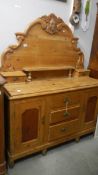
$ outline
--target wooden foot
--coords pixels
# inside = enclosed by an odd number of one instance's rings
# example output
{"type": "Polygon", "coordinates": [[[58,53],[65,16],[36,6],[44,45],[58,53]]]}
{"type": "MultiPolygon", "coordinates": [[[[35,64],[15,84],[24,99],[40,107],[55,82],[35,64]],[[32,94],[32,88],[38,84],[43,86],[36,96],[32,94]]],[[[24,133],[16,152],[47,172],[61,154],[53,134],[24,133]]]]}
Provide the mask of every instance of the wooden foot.
{"type": "Polygon", "coordinates": [[[79,142],[80,141],[80,137],[77,137],[76,140],[76,142],[79,142]]]}
{"type": "Polygon", "coordinates": [[[8,160],[8,164],[9,168],[13,168],[15,164],[14,160],[8,160]]]}
{"type": "Polygon", "coordinates": [[[6,166],[6,162],[5,161],[2,163],[0,163],[0,175],[5,175],[5,174],[7,170],[6,166]]]}
{"type": "Polygon", "coordinates": [[[47,153],[47,149],[45,149],[42,151],[42,155],[46,155],[47,153]]]}

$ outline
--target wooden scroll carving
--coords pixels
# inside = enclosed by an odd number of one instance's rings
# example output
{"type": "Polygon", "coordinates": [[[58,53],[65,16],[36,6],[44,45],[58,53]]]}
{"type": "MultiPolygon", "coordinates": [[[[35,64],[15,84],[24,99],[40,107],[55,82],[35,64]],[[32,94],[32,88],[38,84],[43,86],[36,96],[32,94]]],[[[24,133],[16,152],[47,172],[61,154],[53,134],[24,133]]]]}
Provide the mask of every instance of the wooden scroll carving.
{"type": "Polygon", "coordinates": [[[28,27],[24,33],[16,33],[17,44],[8,47],[1,57],[2,63],[1,71],[14,71],[21,70],[26,66],[31,66],[35,68],[38,67],[54,67],[59,66],[57,67],[64,66],[71,66],[79,68],[83,68],[84,57],[83,54],[79,48],[77,48],[77,43],[78,39],[74,37],[70,28],[64,22],[61,18],[57,17],[53,14],[48,15],[50,16],[43,16],[39,18],[28,27]]]}
{"type": "Polygon", "coordinates": [[[48,16],[44,16],[40,18],[43,20],[42,25],[43,30],[44,30],[50,34],[54,34],[58,32],[63,30],[63,29],[65,26],[70,33],[71,36],[71,33],[69,29],[70,28],[66,26],[68,25],[65,25],[64,21],[60,18],[58,18],[53,14],[52,14],[48,16]]]}

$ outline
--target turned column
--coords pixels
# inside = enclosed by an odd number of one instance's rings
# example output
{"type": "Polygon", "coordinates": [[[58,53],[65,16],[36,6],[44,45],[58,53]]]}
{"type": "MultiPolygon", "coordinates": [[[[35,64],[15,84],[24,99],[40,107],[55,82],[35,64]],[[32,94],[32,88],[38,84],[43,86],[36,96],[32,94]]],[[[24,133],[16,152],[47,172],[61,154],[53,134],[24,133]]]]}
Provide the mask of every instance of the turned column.
{"type": "Polygon", "coordinates": [[[6,167],[5,154],[5,149],[4,134],[4,121],[3,110],[3,106],[1,93],[1,89],[2,85],[6,82],[5,81],[1,76],[0,79],[0,175],[4,175],[6,171],[6,167]]]}

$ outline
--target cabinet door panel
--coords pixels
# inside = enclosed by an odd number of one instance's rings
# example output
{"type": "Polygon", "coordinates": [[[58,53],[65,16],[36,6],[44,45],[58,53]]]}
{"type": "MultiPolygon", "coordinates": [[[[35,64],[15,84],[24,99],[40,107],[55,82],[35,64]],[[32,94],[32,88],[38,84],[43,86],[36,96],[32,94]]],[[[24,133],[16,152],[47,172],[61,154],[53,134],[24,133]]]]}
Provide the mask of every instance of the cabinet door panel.
{"type": "Polygon", "coordinates": [[[84,95],[85,99],[85,103],[84,106],[85,104],[84,110],[85,108],[84,115],[83,127],[85,130],[88,129],[95,128],[97,116],[98,110],[98,88],[93,88],[89,90],[88,90],[85,91],[84,95]]]}
{"type": "Polygon", "coordinates": [[[29,109],[25,111],[22,115],[22,142],[24,142],[32,140],[37,138],[38,136],[38,124],[39,110],[36,108],[32,109],[34,108],[30,109],[29,109]]]}
{"type": "Polygon", "coordinates": [[[16,136],[14,137],[15,145],[15,153],[23,152],[27,150],[27,151],[31,149],[32,150],[36,147],[42,144],[43,140],[43,129],[42,118],[44,113],[44,109],[43,101],[39,99],[39,100],[33,99],[35,100],[21,100],[15,103],[15,111],[14,115],[15,119],[15,130],[16,136]],[[18,111],[18,107],[19,105],[19,109],[18,111]]]}
{"type": "Polygon", "coordinates": [[[97,96],[91,96],[93,97],[89,97],[87,102],[86,113],[85,118],[85,122],[89,122],[94,120],[95,113],[96,109],[97,101],[97,96]]]}

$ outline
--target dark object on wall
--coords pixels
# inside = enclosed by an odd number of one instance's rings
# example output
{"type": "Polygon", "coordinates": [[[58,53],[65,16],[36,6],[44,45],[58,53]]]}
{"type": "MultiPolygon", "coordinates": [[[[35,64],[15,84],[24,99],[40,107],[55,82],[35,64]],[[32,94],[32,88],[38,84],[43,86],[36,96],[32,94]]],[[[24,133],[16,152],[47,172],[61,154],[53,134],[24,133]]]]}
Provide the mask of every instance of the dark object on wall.
{"type": "Polygon", "coordinates": [[[57,1],[66,2],[68,0],[55,0],[57,1]]]}
{"type": "Polygon", "coordinates": [[[90,58],[89,66],[88,67],[91,71],[90,72],[90,76],[95,78],[98,79],[98,2],[97,4],[97,12],[96,21],[94,34],[92,46],[90,58]]]}
{"type": "Polygon", "coordinates": [[[90,9],[90,0],[87,0],[85,7],[85,9],[86,21],[88,20],[88,17],[90,9]]]}
{"type": "Polygon", "coordinates": [[[79,23],[80,19],[79,15],[81,10],[81,0],[74,0],[73,10],[72,14],[70,18],[70,23],[75,26],[77,26],[79,23]]]}

